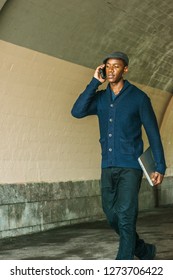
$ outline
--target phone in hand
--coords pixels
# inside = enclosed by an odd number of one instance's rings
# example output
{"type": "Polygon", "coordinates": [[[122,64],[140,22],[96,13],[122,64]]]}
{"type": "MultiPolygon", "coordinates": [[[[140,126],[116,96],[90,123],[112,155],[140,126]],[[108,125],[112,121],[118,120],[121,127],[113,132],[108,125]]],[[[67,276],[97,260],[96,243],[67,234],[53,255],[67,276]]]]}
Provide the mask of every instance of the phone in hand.
{"type": "Polygon", "coordinates": [[[106,68],[104,67],[105,68],[100,68],[99,72],[102,78],[102,79],[106,79],[106,68]]]}

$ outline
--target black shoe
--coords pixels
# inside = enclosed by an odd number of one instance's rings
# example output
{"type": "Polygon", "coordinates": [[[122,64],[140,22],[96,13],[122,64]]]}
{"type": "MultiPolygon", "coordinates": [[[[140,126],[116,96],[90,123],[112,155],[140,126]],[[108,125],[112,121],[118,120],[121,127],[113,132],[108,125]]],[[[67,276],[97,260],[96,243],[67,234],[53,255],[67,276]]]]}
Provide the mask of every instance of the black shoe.
{"type": "Polygon", "coordinates": [[[142,260],[153,260],[155,258],[156,254],[156,246],[152,244],[147,244],[147,253],[142,257],[139,258],[142,260]]]}

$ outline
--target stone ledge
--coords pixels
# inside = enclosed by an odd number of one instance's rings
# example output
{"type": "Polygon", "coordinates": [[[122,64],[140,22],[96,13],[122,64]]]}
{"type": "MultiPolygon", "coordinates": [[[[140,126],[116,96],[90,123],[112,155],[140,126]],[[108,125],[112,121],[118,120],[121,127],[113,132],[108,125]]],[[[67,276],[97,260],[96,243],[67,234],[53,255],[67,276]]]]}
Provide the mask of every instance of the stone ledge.
{"type": "Polygon", "coordinates": [[[41,183],[15,184],[10,184],[0,185],[0,237],[15,236],[50,229],[58,226],[67,225],[75,223],[79,223],[92,220],[98,220],[104,216],[101,206],[99,180],[94,180],[92,181],[77,182],[41,183]]]}
{"type": "MultiPolygon", "coordinates": [[[[101,207],[100,184],[99,179],[90,181],[46,183],[46,182],[22,184],[0,184],[0,238],[15,236],[37,232],[75,223],[79,223],[101,219],[105,217],[101,207]]],[[[172,177],[165,177],[162,186],[155,189],[149,186],[148,182],[144,178],[139,195],[139,210],[151,209],[159,205],[167,205],[172,203],[173,199],[172,177]]]]}

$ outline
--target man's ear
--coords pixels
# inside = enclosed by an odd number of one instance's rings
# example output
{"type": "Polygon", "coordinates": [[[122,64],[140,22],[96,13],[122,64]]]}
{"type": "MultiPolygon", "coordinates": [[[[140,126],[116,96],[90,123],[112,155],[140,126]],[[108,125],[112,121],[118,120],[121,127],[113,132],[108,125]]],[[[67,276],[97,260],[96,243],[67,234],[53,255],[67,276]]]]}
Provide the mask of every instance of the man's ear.
{"type": "Polygon", "coordinates": [[[128,66],[125,66],[124,69],[124,70],[125,75],[128,71],[128,66]]]}

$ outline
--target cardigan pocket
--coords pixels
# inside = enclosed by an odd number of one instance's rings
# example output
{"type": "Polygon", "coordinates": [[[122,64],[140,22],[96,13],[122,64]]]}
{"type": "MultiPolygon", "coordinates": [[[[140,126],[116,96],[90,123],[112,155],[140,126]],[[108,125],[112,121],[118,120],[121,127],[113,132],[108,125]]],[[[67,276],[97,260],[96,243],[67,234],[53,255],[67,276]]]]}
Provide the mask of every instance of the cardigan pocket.
{"type": "Polygon", "coordinates": [[[120,150],[122,154],[127,154],[131,155],[135,153],[134,143],[133,141],[120,139],[120,150]]]}

